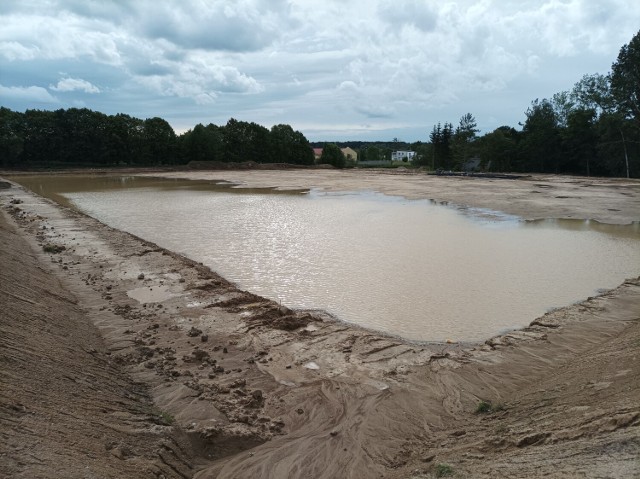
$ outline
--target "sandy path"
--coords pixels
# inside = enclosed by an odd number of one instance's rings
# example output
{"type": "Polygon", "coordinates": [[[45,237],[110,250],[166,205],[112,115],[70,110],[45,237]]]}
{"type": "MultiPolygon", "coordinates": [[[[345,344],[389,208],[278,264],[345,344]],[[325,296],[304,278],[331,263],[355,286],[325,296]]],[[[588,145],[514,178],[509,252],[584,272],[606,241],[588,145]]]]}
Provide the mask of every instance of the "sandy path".
{"type": "MultiPolygon", "coordinates": [[[[20,226],[20,234],[36,243],[66,246],[63,252],[43,256],[67,290],[72,290],[86,318],[98,326],[112,358],[136,380],[147,384],[158,408],[168,412],[185,429],[199,458],[195,477],[324,477],[329,478],[434,477],[448,465],[460,477],[632,477],[640,475],[640,404],[639,329],[640,279],[631,280],[612,292],[544,316],[524,330],[497,337],[477,346],[412,344],[334,322],[329,318],[281,309],[276,303],[242,292],[202,266],[13,187],[0,193],[4,211],[10,211],[20,226]],[[488,415],[474,413],[482,400],[502,405],[488,415]],[[8,205],[10,198],[23,201],[18,205],[8,205]]],[[[582,203],[598,205],[600,195],[617,198],[620,190],[637,186],[614,187],[582,203]]],[[[637,210],[624,206],[614,221],[627,223],[637,210]]],[[[265,172],[264,185],[280,171],[249,173],[254,182],[265,172]]],[[[212,177],[238,178],[246,173],[214,172],[212,177]]],[[[287,186],[301,186],[302,180],[292,175],[287,186]]],[[[349,175],[337,189],[356,180],[349,175]]]]}

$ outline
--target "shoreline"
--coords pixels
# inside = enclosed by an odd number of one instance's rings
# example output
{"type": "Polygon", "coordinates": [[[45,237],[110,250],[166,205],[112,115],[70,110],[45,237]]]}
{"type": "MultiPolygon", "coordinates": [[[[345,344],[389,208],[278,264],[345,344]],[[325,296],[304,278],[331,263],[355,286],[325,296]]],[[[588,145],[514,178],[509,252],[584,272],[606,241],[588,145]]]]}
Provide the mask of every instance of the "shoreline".
{"type": "MultiPolygon", "coordinates": [[[[640,373],[636,362],[614,381],[596,381],[598,391],[611,396],[602,404],[592,402],[582,389],[594,372],[580,367],[595,351],[639,336],[637,305],[640,297],[640,278],[630,279],[616,289],[540,317],[527,328],[495,337],[474,346],[417,345],[286,308],[237,288],[199,264],[14,187],[0,192],[3,214],[10,208],[21,233],[68,291],[72,291],[89,319],[99,327],[111,353],[135,380],[147,384],[157,406],[171,414],[191,439],[200,470],[192,477],[280,477],[289,469],[320,477],[431,477],[438,463],[451,464],[455,471],[481,477],[496,473],[495,463],[514,477],[535,477],[555,468],[553,445],[561,442],[580,459],[563,465],[565,473],[598,461],[588,448],[596,438],[626,442],[638,448],[639,409],[632,401],[640,373]],[[560,425],[519,425],[540,414],[539,404],[547,393],[535,388],[555,380],[561,370],[574,367],[580,372],[567,378],[566,399],[594,411],[605,408],[607,417],[616,418],[617,427],[598,426],[591,435],[567,433],[580,430],[587,418],[583,410],[559,410],[560,425]],[[149,295],[164,293],[144,306],[126,293],[143,288],[149,295]],[[503,406],[487,415],[474,414],[482,400],[503,406]],[[504,426],[502,445],[492,445],[495,433],[487,418],[504,426]],[[45,254],[38,242],[66,247],[58,253],[45,254]],[[519,470],[508,469],[507,458],[521,460],[519,470]],[[7,205],[9,198],[22,200],[21,204],[7,205]]],[[[632,341],[627,349],[592,359],[608,369],[635,355],[632,341]]],[[[627,450],[614,455],[611,464],[633,468],[633,454],[627,450]]]]}

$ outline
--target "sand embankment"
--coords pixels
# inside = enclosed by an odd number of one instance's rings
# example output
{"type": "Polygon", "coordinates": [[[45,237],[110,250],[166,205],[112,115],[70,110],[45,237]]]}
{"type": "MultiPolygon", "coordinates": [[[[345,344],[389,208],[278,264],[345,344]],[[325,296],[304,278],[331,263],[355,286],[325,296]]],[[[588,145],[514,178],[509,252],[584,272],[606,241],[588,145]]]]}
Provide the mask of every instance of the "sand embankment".
{"type": "Polygon", "coordinates": [[[31,248],[3,211],[0,217],[0,475],[7,478],[49,478],[112,477],[142,478],[155,477],[178,478],[192,475],[190,445],[185,435],[169,426],[153,403],[145,385],[133,381],[111,355],[98,329],[85,314],[76,297],[42,266],[46,255],[31,248]]]}
{"type": "MultiPolygon", "coordinates": [[[[92,392],[110,391],[110,380],[143,383],[165,418],[173,417],[175,429],[162,432],[173,438],[183,427],[198,458],[189,462],[185,447],[181,472],[186,477],[283,477],[370,478],[434,477],[450,468],[459,477],[634,477],[640,475],[640,362],[640,279],[636,278],[599,297],[544,315],[529,327],[474,346],[412,344],[341,324],[323,316],[287,310],[272,302],[241,291],[203,266],[14,187],[0,191],[1,212],[12,227],[0,227],[2,264],[17,264],[3,271],[2,301],[12,301],[11,314],[3,315],[2,326],[14,330],[23,311],[39,318],[43,330],[58,331],[62,319],[43,303],[50,291],[61,297],[74,297],[77,318],[99,329],[101,345],[78,349],[83,366],[98,357],[94,376],[80,375],[74,363],[55,363],[62,374],[56,385],[69,376],[92,392]],[[18,287],[32,277],[42,285],[29,296],[18,287]],[[494,405],[489,413],[475,413],[482,401],[494,405]],[[15,254],[3,245],[15,242],[15,254]]],[[[561,179],[552,188],[583,191],[579,209],[565,206],[562,199],[541,192],[540,209],[552,205],[567,216],[606,219],[605,210],[616,209],[609,221],[624,223],[638,219],[638,183],[596,180],[592,186],[575,184],[591,180],[561,179]]],[[[52,426],[63,432],[67,416],[38,402],[29,384],[12,379],[19,373],[36,382],[40,376],[20,364],[25,352],[38,354],[46,341],[33,334],[14,338],[2,364],[3,397],[24,397],[19,406],[50,414],[52,426]]],[[[279,186],[355,189],[356,176],[324,171],[314,180],[310,172],[264,172],[214,172],[213,178],[241,181],[250,186],[277,186],[276,176],[287,173],[279,186]]],[[[80,477],[88,454],[73,435],[61,433],[57,441],[41,441],[43,454],[32,462],[44,467],[68,450],[68,477],[80,477]]],[[[30,463],[29,436],[14,424],[20,412],[7,409],[1,418],[3,438],[10,442],[1,463],[17,468],[30,463]]],[[[106,468],[154,461],[154,448],[130,448],[126,454],[90,453],[106,468]]],[[[479,203],[438,196],[417,178],[414,191],[435,199],[495,209],[523,194],[519,208],[526,208],[523,190],[479,203]]],[[[396,191],[400,185],[380,174],[366,173],[363,188],[396,191]]],[[[93,418],[74,413],[76,433],[95,439],[93,418]]],[[[130,416],[115,412],[101,421],[102,426],[125,435],[119,421],[130,421],[130,416]]],[[[94,413],[107,398],[87,397],[85,410],[94,413]]],[[[128,410],[130,399],[121,387],[118,407],[128,410]]],[[[42,363],[51,364],[64,354],[53,350],[42,363]]],[[[58,299],[54,311],[63,311],[68,301],[58,299]]],[[[436,187],[448,191],[454,178],[436,187]]],[[[486,194],[498,197],[500,192],[495,186],[486,194]]],[[[146,431],[143,420],[134,433],[146,431]]],[[[539,216],[533,206],[528,216],[539,216]]],[[[554,183],[549,177],[540,184],[554,183]]]]}

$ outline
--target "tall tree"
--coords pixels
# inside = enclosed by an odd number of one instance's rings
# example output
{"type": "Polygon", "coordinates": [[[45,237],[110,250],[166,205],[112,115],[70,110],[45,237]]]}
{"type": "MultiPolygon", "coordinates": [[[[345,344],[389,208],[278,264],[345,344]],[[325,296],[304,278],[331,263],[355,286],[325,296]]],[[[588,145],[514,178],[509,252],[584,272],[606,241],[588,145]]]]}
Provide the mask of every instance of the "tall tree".
{"type": "Polygon", "coordinates": [[[302,133],[298,131],[294,131],[290,125],[282,124],[274,125],[271,129],[269,139],[270,149],[268,162],[278,162],[309,165],[313,164],[314,159],[313,152],[309,143],[302,133]]]}
{"type": "Polygon", "coordinates": [[[526,113],[527,118],[523,128],[523,139],[521,143],[521,151],[524,161],[524,170],[542,172],[559,172],[560,161],[562,156],[561,151],[560,132],[555,111],[551,102],[546,99],[541,100],[535,99],[526,113]]]}
{"type": "Polygon", "coordinates": [[[174,131],[167,121],[161,118],[156,117],[143,121],[143,141],[145,146],[141,160],[145,164],[170,164],[175,162],[176,150],[176,136],[174,131]]]}
{"type": "Polygon", "coordinates": [[[451,147],[451,156],[453,160],[453,165],[455,169],[461,169],[465,162],[475,154],[473,147],[478,130],[476,121],[474,117],[470,112],[461,117],[458,125],[452,138],[451,147]]]}
{"type": "Polygon", "coordinates": [[[614,108],[614,100],[611,92],[609,76],[597,73],[584,75],[574,86],[571,92],[571,96],[576,108],[589,109],[594,110],[598,116],[603,113],[611,112],[614,108]]]}
{"type": "Polygon", "coordinates": [[[562,130],[561,134],[564,145],[565,158],[564,167],[567,172],[585,174],[589,177],[592,173],[592,168],[596,165],[598,156],[597,155],[598,137],[595,124],[596,114],[595,110],[579,108],[572,111],[568,114],[567,123],[566,127],[562,130]]]}
{"type": "Polygon", "coordinates": [[[451,141],[453,134],[453,127],[451,123],[445,122],[443,127],[439,122],[433,129],[430,135],[430,139],[432,146],[432,168],[449,170],[451,167],[451,141]]]}
{"type": "Polygon", "coordinates": [[[626,117],[634,119],[640,125],[640,30],[632,39],[629,44],[623,46],[620,51],[616,61],[612,64],[611,79],[611,86],[612,94],[619,106],[619,109],[626,117]]]}
{"type": "Polygon", "coordinates": [[[0,107],[0,165],[7,167],[16,166],[19,162],[22,155],[24,144],[24,115],[4,107],[0,107]]]}
{"type": "Polygon", "coordinates": [[[482,168],[492,171],[502,171],[500,172],[515,171],[521,169],[517,161],[517,155],[519,134],[514,128],[506,126],[502,126],[478,139],[480,156],[482,160],[481,164],[482,168]]]}

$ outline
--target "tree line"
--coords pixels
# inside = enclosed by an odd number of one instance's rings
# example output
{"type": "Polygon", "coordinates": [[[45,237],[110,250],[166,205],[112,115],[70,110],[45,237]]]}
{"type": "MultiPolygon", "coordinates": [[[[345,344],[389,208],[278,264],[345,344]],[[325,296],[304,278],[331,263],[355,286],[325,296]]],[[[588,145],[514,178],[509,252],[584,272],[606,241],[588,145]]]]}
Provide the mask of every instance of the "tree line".
{"type": "Polygon", "coordinates": [[[479,137],[476,118],[470,113],[463,115],[456,126],[447,121],[434,125],[425,142],[420,141],[410,144],[399,142],[376,143],[367,145],[344,144],[353,147],[360,146],[360,159],[390,160],[390,151],[408,149],[418,152],[415,164],[435,170],[463,170],[472,168],[498,172],[532,172],[625,177],[640,177],[640,31],[627,44],[623,46],[609,73],[584,75],[570,90],[554,94],[550,99],[535,99],[526,111],[524,123],[520,123],[520,130],[510,126],[502,126],[479,137]]]}
{"type": "MultiPolygon", "coordinates": [[[[390,160],[392,150],[411,150],[418,152],[416,163],[435,170],[463,170],[472,165],[487,171],[559,173],[584,175],[640,177],[640,31],[621,50],[609,74],[586,74],[571,90],[557,93],[550,98],[535,99],[526,111],[521,130],[505,125],[479,137],[475,117],[470,113],[465,114],[454,128],[451,122],[437,123],[429,134],[428,141],[409,144],[395,139],[390,142],[346,142],[326,144],[320,162],[340,167],[349,166],[337,147],[349,146],[358,152],[360,161],[390,160]]],[[[0,106],[0,166],[21,168],[44,167],[139,165],[177,165],[203,161],[314,164],[313,147],[302,133],[285,124],[276,125],[269,129],[255,123],[231,119],[223,126],[200,124],[178,136],[163,118],[140,119],[124,114],[108,115],[86,109],[71,108],[52,111],[28,110],[22,114],[0,106]]]]}
{"type": "MultiPolygon", "coordinates": [[[[597,176],[640,177],[640,31],[622,48],[609,74],[585,74],[571,90],[557,93],[549,99],[535,99],[526,111],[521,131],[509,126],[502,126],[479,137],[474,115],[466,113],[455,128],[451,122],[437,123],[429,134],[429,141],[412,143],[409,148],[418,153],[418,164],[436,170],[463,170],[471,164],[487,171],[559,173],[597,176]]],[[[364,156],[380,156],[381,149],[375,144],[363,150],[364,156]]]]}
{"type": "Polygon", "coordinates": [[[225,126],[199,124],[179,136],[163,118],[140,119],[124,114],[108,115],[87,109],[70,108],[53,111],[28,110],[22,114],[0,106],[0,166],[14,168],[66,167],[73,166],[98,166],[102,167],[130,165],[142,166],[187,164],[192,161],[283,163],[307,165],[313,164],[314,156],[310,144],[302,133],[285,124],[276,125],[269,129],[258,124],[230,119],[225,126]]]}

